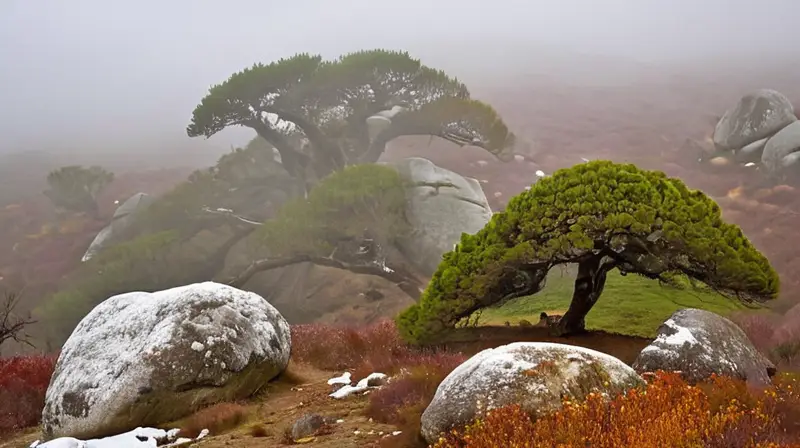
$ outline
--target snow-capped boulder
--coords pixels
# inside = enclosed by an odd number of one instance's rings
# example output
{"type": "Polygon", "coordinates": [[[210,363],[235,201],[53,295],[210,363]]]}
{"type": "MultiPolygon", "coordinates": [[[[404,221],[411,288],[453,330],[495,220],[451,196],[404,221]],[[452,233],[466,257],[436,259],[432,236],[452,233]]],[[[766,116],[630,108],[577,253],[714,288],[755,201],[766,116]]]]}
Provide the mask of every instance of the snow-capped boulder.
{"type": "Polygon", "coordinates": [[[543,415],[560,409],[563,395],[577,400],[584,399],[590,392],[605,393],[612,396],[634,387],[644,386],[645,382],[635,371],[618,359],[606,354],[585,348],[561,344],[538,342],[518,342],[480,352],[464,362],[446,377],[439,386],[432,401],[423,414],[421,420],[421,432],[426,441],[433,443],[443,433],[469,423],[489,410],[512,404],[519,404],[528,412],[543,415]]]}
{"type": "Polygon", "coordinates": [[[243,398],[251,395],[284,370],[289,361],[291,340],[289,325],[277,310],[259,295],[214,282],[204,282],[151,293],[133,292],[114,296],[97,305],[78,325],[63,347],[47,392],[42,419],[44,435],[48,438],[67,436],[82,438],[107,436],[141,426],[153,426],[179,418],[208,403],[243,398]]]}
{"type": "Polygon", "coordinates": [[[772,173],[778,173],[791,166],[800,167],[800,121],[796,121],[783,129],[770,138],[767,142],[764,148],[761,159],[764,166],[772,173]]]}
{"type": "Polygon", "coordinates": [[[708,311],[697,309],[683,309],[677,311],[659,327],[656,339],[639,354],[632,367],[639,372],[650,372],[658,370],[673,371],[680,371],[687,381],[694,382],[703,380],[714,374],[723,375],[745,380],[754,384],[767,384],[775,371],[775,366],[755,348],[742,329],[728,319],[708,311]]]}
{"type": "Polygon", "coordinates": [[[484,227],[491,218],[492,212],[479,181],[465,177],[436,165],[424,158],[412,157],[395,162],[393,165],[408,184],[406,191],[407,202],[406,217],[414,230],[413,234],[399,242],[399,248],[416,266],[424,275],[432,275],[438,267],[444,253],[451,251],[460,240],[462,233],[475,233],[484,227]]]}
{"type": "Polygon", "coordinates": [[[744,95],[735,106],[727,110],[716,126],[713,137],[714,144],[721,149],[738,150],[752,143],[773,135],[788,125],[797,120],[791,102],[781,93],[771,89],[762,89],[744,95]]]}

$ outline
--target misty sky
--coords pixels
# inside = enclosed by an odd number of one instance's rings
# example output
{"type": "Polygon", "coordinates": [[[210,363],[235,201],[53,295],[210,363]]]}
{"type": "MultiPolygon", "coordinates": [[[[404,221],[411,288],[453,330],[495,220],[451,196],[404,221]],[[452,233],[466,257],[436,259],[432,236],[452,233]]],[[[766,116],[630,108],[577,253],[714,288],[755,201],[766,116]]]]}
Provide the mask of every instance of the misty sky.
{"type": "MultiPolygon", "coordinates": [[[[714,54],[735,57],[750,53],[777,53],[800,58],[800,40],[797,24],[800,19],[800,3],[796,0],[527,0],[404,0],[396,3],[371,0],[297,0],[282,2],[270,0],[0,0],[0,153],[30,148],[64,150],[78,147],[109,151],[157,142],[161,145],[193,144],[184,133],[192,111],[210,85],[222,81],[233,72],[258,61],[266,62],[302,51],[320,53],[328,57],[359,49],[381,47],[408,50],[429,64],[456,71],[455,75],[468,79],[468,67],[487,67],[478,60],[481,52],[491,52],[497,64],[519,58],[535,61],[536,55],[502,51],[510,39],[525,45],[616,56],[651,63],[664,63],[714,54]]],[[[222,147],[245,142],[251,133],[239,131],[211,139],[222,147]]]]}

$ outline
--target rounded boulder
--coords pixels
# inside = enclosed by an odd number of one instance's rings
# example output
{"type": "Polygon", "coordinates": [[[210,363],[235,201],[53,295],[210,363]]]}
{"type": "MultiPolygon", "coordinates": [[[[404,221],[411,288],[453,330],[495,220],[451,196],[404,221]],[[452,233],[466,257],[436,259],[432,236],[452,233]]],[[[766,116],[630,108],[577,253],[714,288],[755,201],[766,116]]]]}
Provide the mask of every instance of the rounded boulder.
{"type": "Polygon", "coordinates": [[[586,348],[555,343],[533,342],[519,342],[482,351],[463,363],[447,376],[439,386],[432,401],[423,413],[421,421],[421,432],[426,441],[433,443],[443,434],[455,428],[461,428],[484,415],[486,411],[517,403],[525,410],[535,415],[544,415],[557,410],[562,406],[562,397],[578,400],[585,399],[591,392],[613,396],[635,387],[645,386],[645,382],[635,371],[618,359],[606,354],[586,348]]]}
{"type": "Polygon", "coordinates": [[[47,392],[42,417],[43,432],[46,438],[69,436],[86,439],[121,433],[139,427],[154,426],[178,419],[207,404],[249,397],[285,369],[290,358],[291,340],[289,325],[277,310],[259,295],[217,283],[205,282],[154,292],[131,292],[111,297],[101,303],[82,319],[63,347],[47,392]]]}

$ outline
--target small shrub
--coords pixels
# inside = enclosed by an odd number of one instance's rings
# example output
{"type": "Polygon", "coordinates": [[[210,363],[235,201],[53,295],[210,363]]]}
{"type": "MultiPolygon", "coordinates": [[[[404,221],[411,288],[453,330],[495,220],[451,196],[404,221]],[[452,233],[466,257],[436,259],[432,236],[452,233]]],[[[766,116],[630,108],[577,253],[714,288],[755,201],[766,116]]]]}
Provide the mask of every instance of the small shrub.
{"type": "Polygon", "coordinates": [[[250,427],[249,432],[252,437],[259,438],[267,437],[271,435],[265,426],[261,424],[257,424],[250,427]]]}
{"type": "Polygon", "coordinates": [[[732,320],[742,329],[756,348],[767,356],[773,345],[774,330],[777,325],[775,317],[760,313],[743,313],[732,316],[732,320]]]}
{"type": "Polygon", "coordinates": [[[549,416],[535,419],[515,405],[494,410],[465,428],[443,436],[433,447],[438,448],[468,447],[472,448],[495,447],[500,439],[505,447],[574,447],[613,448],[634,445],[638,448],[656,448],[666,446],[690,446],[738,448],[755,448],[800,446],[800,431],[796,428],[800,407],[797,377],[779,378],[773,387],[760,390],[749,388],[745,382],[716,376],[703,385],[691,386],[684,382],[678,374],[658,372],[645,390],[634,389],[608,400],[597,394],[590,394],[587,400],[581,403],[565,400],[562,409],[549,416]]]}
{"type": "Polygon", "coordinates": [[[6,432],[37,425],[40,421],[46,392],[57,360],[57,355],[35,355],[0,359],[0,433],[6,432]]]}
{"type": "Polygon", "coordinates": [[[339,370],[350,369],[368,362],[376,366],[391,363],[393,359],[407,356],[410,350],[400,339],[393,322],[389,320],[385,320],[363,328],[347,327],[339,327],[322,324],[304,324],[292,326],[292,357],[296,362],[307,363],[324,370],[339,370]]]}
{"type": "Polygon", "coordinates": [[[379,422],[395,425],[402,429],[402,435],[385,441],[392,446],[402,446],[406,447],[419,445],[422,441],[419,437],[420,431],[420,418],[425,409],[430,403],[439,385],[443,379],[466,359],[465,355],[440,352],[438,353],[420,353],[415,357],[407,359],[405,369],[386,385],[371,394],[365,414],[379,422]]]}
{"type": "Polygon", "coordinates": [[[220,403],[203,409],[191,416],[182,423],[180,433],[182,437],[194,438],[198,436],[203,429],[208,429],[210,433],[215,435],[230,430],[239,426],[245,422],[249,416],[249,410],[244,406],[237,403],[220,403]]]}

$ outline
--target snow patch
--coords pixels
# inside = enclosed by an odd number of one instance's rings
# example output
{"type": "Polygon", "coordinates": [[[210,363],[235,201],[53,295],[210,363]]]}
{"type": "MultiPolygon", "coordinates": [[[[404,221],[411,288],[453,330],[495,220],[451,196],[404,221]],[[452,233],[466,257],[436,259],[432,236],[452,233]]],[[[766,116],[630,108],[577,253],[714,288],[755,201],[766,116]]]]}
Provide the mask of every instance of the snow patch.
{"type": "Polygon", "coordinates": [[[160,429],[140,427],[126,433],[99,439],[93,439],[84,441],[69,437],[62,437],[43,443],[35,441],[28,448],[133,448],[158,447],[162,448],[183,446],[200,440],[207,436],[209,432],[206,428],[194,439],[177,437],[180,429],[174,429],[167,431],[160,429]]]}
{"type": "MultiPolygon", "coordinates": [[[[348,382],[345,385],[329,395],[331,397],[335,399],[341,399],[356,393],[364,392],[375,387],[368,385],[374,380],[384,380],[387,376],[382,373],[373,373],[362,379],[354,386],[351,385],[349,380],[350,376],[349,372],[346,372],[348,382]]],[[[331,383],[332,380],[337,380],[342,377],[334,378],[328,381],[328,384],[338,384],[336,383],[331,383]]]]}
{"type": "Polygon", "coordinates": [[[327,381],[328,386],[329,385],[334,385],[339,384],[350,385],[352,381],[351,378],[351,373],[349,372],[344,372],[341,376],[332,378],[327,381]]]}

